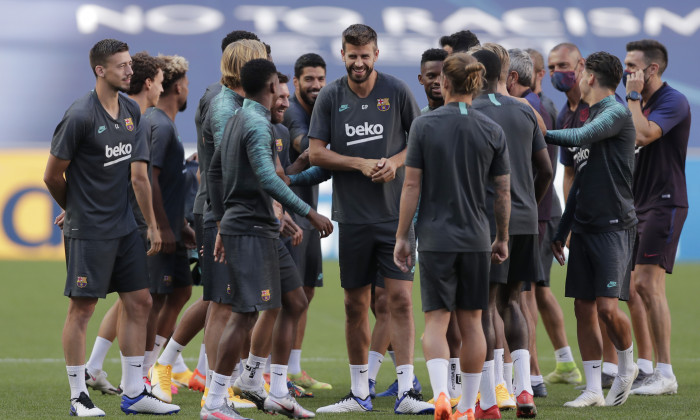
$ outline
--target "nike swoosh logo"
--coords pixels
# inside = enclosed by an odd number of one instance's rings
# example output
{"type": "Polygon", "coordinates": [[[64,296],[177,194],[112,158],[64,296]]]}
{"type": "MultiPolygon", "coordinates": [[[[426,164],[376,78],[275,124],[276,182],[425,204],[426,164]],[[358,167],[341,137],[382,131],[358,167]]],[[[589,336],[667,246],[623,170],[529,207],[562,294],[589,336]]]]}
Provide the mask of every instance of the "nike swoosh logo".
{"type": "Polygon", "coordinates": [[[397,372],[398,375],[400,375],[404,373],[402,370],[401,372],[397,372]]]}
{"type": "Polygon", "coordinates": [[[102,132],[106,131],[106,127],[104,126],[100,126],[98,129],[98,134],[101,134],[102,132]]]}
{"type": "Polygon", "coordinates": [[[360,373],[365,373],[369,370],[360,370],[360,373]]]}
{"type": "Polygon", "coordinates": [[[215,383],[221,386],[225,386],[225,384],[224,383],[220,383],[216,381],[214,381],[215,383]]]}
{"type": "Polygon", "coordinates": [[[278,376],[283,376],[282,373],[278,373],[274,372],[273,373],[278,376]]]}
{"type": "Polygon", "coordinates": [[[182,351],[180,350],[175,350],[179,353],[182,351]]]}
{"type": "Polygon", "coordinates": [[[600,368],[600,365],[596,365],[598,366],[593,366],[591,367],[595,369],[600,368]]]}
{"type": "Polygon", "coordinates": [[[649,254],[645,253],[643,254],[644,258],[649,258],[659,256],[659,254],[658,253],[654,254],[649,254]]]}
{"type": "Polygon", "coordinates": [[[135,365],[131,364],[132,367],[139,368],[143,366],[141,364],[135,365]]]}
{"type": "Polygon", "coordinates": [[[77,374],[71,374],[73,375],[69,374],[70,377],[77,377],[77,374]]]}

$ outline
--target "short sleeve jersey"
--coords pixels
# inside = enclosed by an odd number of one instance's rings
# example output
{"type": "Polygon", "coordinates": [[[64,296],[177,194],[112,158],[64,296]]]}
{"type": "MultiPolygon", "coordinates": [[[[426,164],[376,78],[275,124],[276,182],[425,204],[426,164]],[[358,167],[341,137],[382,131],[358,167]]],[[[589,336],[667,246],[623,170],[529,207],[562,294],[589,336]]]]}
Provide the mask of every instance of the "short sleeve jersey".
{"type": "MultiPolygon", "coordinates": [[[[478,96],[473,102],[473,108],[483,113],[499,125],[504,131],[510,158],[511,212],[509,226],[509,235],[538,234],[537,223],[538,219],[533,176],[532,157],[534,153],[547,147],[533,111],[528,105],[524,104],[513,98],[496,93],[478,96]]],[[[487,209],[491,226],[492,236],[496,231],[495,217],[493,211],[494,191],[490,186],[487,190],[487,209]]]]}
{"type": "MultiPolygon", "coordinates": [[[[149,148],[151,132],[150,121],[145,118],[141,118],[140,122],[139,133],[141,134],[134,144],[132,155],[131,162],[137,162],[139,161],[148,163],[150,160],[150,152],[149,148]]],[[[130,179],[129,181],[129,199],[133,212],[135,220],[139,229],[143,230],[147,228],[146,222],[137,200],[130,179]]]]}
{"type": "MultiPolygon", "coordinates": [[[[203,133],[203,154],[199,164],[204,164],[205,170],[208,170],[210,162],[216,148],[220,144],[226,124],[236,111],[242,107],[244,98],[233,90],[225,86],[221,85],[218,93],[212,99],[209,104],[209,108],[204,122],[203,133]]],[[[204,214],[204,223],[205,227],[214,227],[215,223],[210,206],[205,205],[204,214]]]]}
{"type": "Polygon", "coordinates": [[[146,111],[144,118],[149,120],[151,125],[151,141],[150,145],[151,167],[160,168],[160,173],[158,180],[163,201],[163,205],[170,226],[177,241],[181,239],[181,233],[184,221],[185,192],[185,179],[186,165],[183,145],[175,124],[164,111],[153,106],[146,111]]]}
{"type": "Polygon", "coordinates": [[[652,96],[644,106],[642,111],[649,121],[656,123],[662,129],[662,136],[658,139],[639,150],[634,176],[634,187],[635,205],[638,211],[644,211],[654,207],[663,206],[688,207],[688,203],[685,170],[685,165],[691,120],[690,108],[686,97],[665,83],[652,96]]]}
{"type": "MultiPolygon", "coordinates": [[[[309,127],[311,119],[311,115],[307,113],[299,103],[295,95],[290,100],[290,107],[285,113],[283,124],[288,128],[290,139],[294,139],[300,136],[307,136],[309,131],[309,127]]],[[[291,188],[302,200],[308,204],[315,210],[317,209],[319,190],[318,184],[311,186],[295,186],[291,188]]],[[[294,215],[295,222],[301,227],[305,229],[310,229],[311,225],[308,219],[294,215]]],[[[295,151],[289,147],[289,152],[290,158],[295,151]]]]}
{"type": "Polygon", "coordinates": [[[506,140],[502,129],[482,113],[469,107],[464,103],[449,103],[415,120],[410,132],[406,166],[422,169],[422,186],[417,226],[418,246],[420,251],[448,252],[487,252],[491,250],[490,230],[486,207],[486,188],[490,177],[509,174],[509,162],[506,140]]]}
{"type": "Polygon", "coordinates": [[[129,174],[130,164],[135,143],[141,134],[138,132],[141,116],[138,104],[122,94],[118,96],[119,112],[116,119],[111,117],[101,104],[94,90],[74,102],[64,115],[53,135],[50,153],[57,158],[71,161],[65,173],[67,184],[64,235],[69,238],[86,239],[113,239],[125,236],[137,228],[128,198],[129,174]]]}
{"type": "MultiPolygon", "coordinates": [[[[373,159],[387,158],[396,155],[406,147],[407,134],[414,119],[420,115],[420,111],[409,89],[404,82],[392,76],[377,71],[377,78],[374,88],[366,98],[360,98],[349,88],[347,75],[329,84],[322,89],[316,101],[312,115],[309,136],[329,143],[331,150],[345,156],[373,159]]],[[[397,220],[399,216],[399,204],[404,175],[404,169],[397,170],[395,179],[387,183],[375,183],[358,171],[333,171],[333,182],[332,219],[340,223],[357,224],[371,224],[397,220]]]]}
{"type": "Polygon", "coordinates": [[[208,164],[211,159],[211,154],[209,155],[205,165],[202,164],[207,153],[204,149],[204,124],[209,108],[210,102],[220,91],[222,86],[218,81],[208,86],[204,94],[200,99],[195,115],[195,123],[197,139],[197,146],[198,160],[200,163],[200,171],[202,182],[200,182],[194,205],[194,214],[204,214],[204,208],[207,200],[206,177],[206,172],[208,164]]]}

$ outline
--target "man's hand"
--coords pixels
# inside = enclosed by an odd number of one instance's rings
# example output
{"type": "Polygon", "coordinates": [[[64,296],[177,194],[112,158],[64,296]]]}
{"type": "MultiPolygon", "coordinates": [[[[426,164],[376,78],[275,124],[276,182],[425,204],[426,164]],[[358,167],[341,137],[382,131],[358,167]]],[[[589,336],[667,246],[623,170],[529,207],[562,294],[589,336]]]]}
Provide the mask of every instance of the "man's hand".
{"type": "Polygon", "coordinates": [[[394,262],[399,269],[403,272],[408,272],[412,269],[414,264],[410,241],[406,238],[397,238],[395,243],[394,254],[394,262]]]}
{"type": "Polygon", "coordinates": [[[626,85],[626,95],[633,91],[641,93],[644,87],[644,72],[642,69],[638,69],[638,70],[628,75],[626,85]]]}
{"type": "Polygon", "coordinates": [[[216,262],[221,263],[226,263],[225,256],[225,252],[221,236],[219,233],[217,233],[214,250],[214,258],[216,262]]]}
{"type": "Polygon", "coordinates": [[[372,177],[372,182],[379,183],[386,183],[391,181],[395,179],[397,167],[396,166],[391,159],[383,158],[378,161],[377,166],[377,170],[372,177]]]}
{"type": "Polygon", "coordinates": [[[493,242],[492,247],[491,260],[492,264],[500,264],[504,262],[508,257],[508,240],[499,240],[498,238],[493,242]]]}
{"type": "Polygon", "coordinates": [[[154,227],[149,227],[147,231],[147,237],[150,244],[150,248],[147,252],[147,256],[151,256],[156,254],[162,251],[163,247],[162,237],[161,239],[160,231],[154,227]]]}
{"type": "Polygon", "coordinates": [[[379,160],[375,159],[363,159],[361,167],[359,168],[363,175],[371,179],[375,173],[379,170],[378,164],[379,160]]]}
{"type": "Polygon", "coordinates": [[[65,218],[65,210],[64,210],[55,218],[54,222],[55,226],[56,224],[62,231],[63,229],[65,218]]]}
{"type": "Polygon", "coordinates": [[[175,250],[175,238],[171,228],[169,226],[165,229],[161,229],[160,234],[162,241],[162,252],[167,253],[173,253],[175,250]]]}
{"type": "Polygon", "coordinates": [[[301,242],[301,238],[303,238],[303,232],[299,226],[297,225],[289,214],[285,212],[280,224],[280,232],[283,237],[292,237],[292,245],[296,246],[301,242]]]}
{"type": "Polygon", "coordinates": [[[182,230],[181,235],[183,243],[187,249],[196,249],[196,242],[195,233],[193,229],[188,224],[184,224],[182,230]]]}
{"type": "Polygon", "coordinates": [[[566,259],[566,258],[564,254],[563,245],[561,241],[554,241],[556,242],[552,242],[550,247],[556,260],[560,265],[561,266],[565,265],[566,259]]]}
{"type": "Polygon", "coordinates": [[[309,160],[309,149],[307,148],[298,156],[295,162],[298,161],[300,161],[304,166],[308,166],[310,165],[309,160]]]}
{"type": "Polygon", "coordinates": [[[311,208],[309,212],[306,217],[314,227],[319,231],[321,238],[324,238],[330,235],[333,231],[333,225],[331,221],[326,217],[321,215],[311,208]]]}

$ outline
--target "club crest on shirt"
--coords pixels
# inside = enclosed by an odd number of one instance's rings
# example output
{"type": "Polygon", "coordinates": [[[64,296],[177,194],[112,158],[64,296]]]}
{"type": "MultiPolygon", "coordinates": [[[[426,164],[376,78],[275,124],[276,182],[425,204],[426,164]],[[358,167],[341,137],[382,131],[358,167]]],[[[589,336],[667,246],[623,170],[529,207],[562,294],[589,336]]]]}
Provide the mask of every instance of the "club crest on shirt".
{"type": "Polygon", "coordinates": [[[271,297],[269,288],[261,291],[261,296],[262,300],[266,302],[270,300],[271,297]]]}
{"type": "Polygon", "coordinates": [[[386,111],[390,109],[390,105],[389,98],[378,98],[377,101],[377,106],[378,110],[382,111],[386,111]]]}
{"type": "Polygon", "coordinates": [[[164,285],[169,286],[172,284],[172,276],[168,275],[164,275],[162,280],[164,284],[164,285]]]}
{"type": "Polygon", "coordinates": [[[133,131],[134,127],[133,121],[132,118],[125,118],[125,125],[128,131],[133,131]]]}
{"type": "Polygon", "coordinates": [[[587,108],[580,110],[580,114],[579,116],[580,122],[584,122],[588,119],[589,115],[589,109],[587,108]]]}
{"type": "Polygon", "coordinates": [[[85,276],[77,276],[77,278],[76,285],[80,288],[85,288],[87,285],[87,277],[85,276]]]}
{"type": "Polygon", "coordinates": [[[228,295],[231,295],[231,284],[229,284],[231,283],[227,284],[227,289],[226,291],[228,295]]]}
{"type": "Polygon", "coordinates": [[[277,152],[282,152],[283,148],[283,142],[281,138],[277,138],[279,139],[275,139],[275,143],[277,152]]]}

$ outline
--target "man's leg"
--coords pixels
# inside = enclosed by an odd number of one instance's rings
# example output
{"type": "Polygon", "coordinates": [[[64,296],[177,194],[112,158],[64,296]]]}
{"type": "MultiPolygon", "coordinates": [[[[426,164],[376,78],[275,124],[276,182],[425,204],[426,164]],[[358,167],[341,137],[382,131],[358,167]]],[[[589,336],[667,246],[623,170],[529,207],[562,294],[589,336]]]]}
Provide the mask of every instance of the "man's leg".
{"type": "Polygon", "coordinates": [[[665,269],[659,265],[643,264],[637,264],[635,267],[635,283],[636,289],[644,304],[649,322],[650,331],[654,340],[654,344],[657,354],[657,368],[659,363],[664,364],[671,365],[670,346],[671,320],[669,308],[665,290],[666,284],[666,280],[665,269]]]}
{"type": "Polygon", "coordinates": [[[555,370],[544,377],[545,382],[552,383],[563,383],[576,384],[580,383],[582,379],[581,374],[573,359],[573,355],[566,336],[565,327],[562,310],[556,298],[549,287],[537,285],[535,289],[535,295],[538,309],[544,326],[550,340],[555,350],[556,366],[555,370]]]}
{"type": "Polygon", "coordinates": [[[457,407],[457,412],[464,413],[476,404],[476,396],[481,382],[482,372],[485,366],[486,353],[487,347],[482,326],[482,314],[480,310],[465,310],[457,309],[457,317],[462,338],[463,337],[468,337],[469,345],[463,345],[461,349],[460,360],[460,367],[462,374],[462,395],[459,403],[457,407]]]}
{"type": "Polygon", "coordinates": [[[371,335],[368,362],[369,371],[368,372],[370,392],[370,397],[375,398],[375,385],[377,376],[384,358],[385,353],[390,345],[390,322],[391,316],[388,303],[388,294],[383,281],[373,287],[372,292],[371,309],[375,317],[375,323],[371,335]]]}
{"type": "Polygon", "coordinates": [[[450,363],[449,370],[450,376],[448,380],[448,387],[450,394],[450,398],[453,400],[458,398],[461,394],[460,383],[461,383],[459,354],[460,355],[462,341],[456,314],[452,311],[446,335],[450,356],[450,363]]]}
{"type": "Polygon", "coordinates": [[[107,379],[107,373],[103,371],[103,363],[110,348],[117,335],[117,323],[121,309],[121,300],[117,299],[104,316],[101,322],[90,357],[86,365],[86,373],[85,378],[87,386],[106,394],[116,395],[121,394],[121,389],[113,386],[107,379]]]}
{"type": "Polygon", "coordinates": [[[630,295],[627,304],[629,310],[638,357],[637,362],[639,369],[639,374],[633,385],[633,389],[640,387],[648,377],[652,376],[654,371],[653,366],[653,345],[649,329],[648,318],[644,303],[636,289],[635,282],[635,274],[633,270],[631,274],[630,285],[630,295]]]}
{"type": "Polygon", "coordinates": [[[387,298],[390,314],[390,335],[397,360],[397,368],[399,391],[399,397],[413,388],[413,363],[415,336],[415,328],[413,316],[412,293],[412,281],[385,278],[387,298]]]}
{"type": "MultiPolygon", "coordinates": [[[[576,299],[574,302],[574,307],[577,323],[577,337],[584,368],[584,372],[586,379],[585,391],[575,399],[564,404],[567,407],[577,407],[598,406],[605,405],[601,383],[601,359],[603,351],[603,347],[601,333],[598,324],[598,318],[596,310],[596,304],[594,300],[576,299]]],[[[567,276],[567,283],[570,281],[567,276]]]]}
{"type": "Polygon", "coordinates": [[[531,282],[531,290],[521,291],[521,297],[522,311],[525,316],[528,330],[528,349],[530,353],[530,380],[533,391],[533,396],[538,397],[546,397],[547,393],[546,386],[544,385],[537,358],[536,331],[538,316],[535,294],[536,282],[531,282]]]}
{"type": "Polygon", "coordinates": [[[444,309],[431,310],[425,313],[425,331],[422,342],[423,350],[433,393],[433,401],[435,401],[435,419],[449,419],[452,413],[450,401],[448,382],[449,384],[449,348],[446,336],[451,313],[444,309]]]}
{"type": "Polygon", "coordinates": [[[633,383],[638,373],[638,369],[633,360],[633,344],[631,330],[631,323],[625,314],[620,310],[617,298],[605,297],[597,297],[596,301],[598,316],[605,324],[608,335],[611,341],[617,350],[618,358],[618,373],[606,398],[606,405],[620,405],[624,403],[629,395],[633,383]]]}

